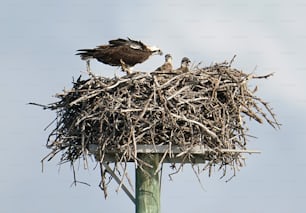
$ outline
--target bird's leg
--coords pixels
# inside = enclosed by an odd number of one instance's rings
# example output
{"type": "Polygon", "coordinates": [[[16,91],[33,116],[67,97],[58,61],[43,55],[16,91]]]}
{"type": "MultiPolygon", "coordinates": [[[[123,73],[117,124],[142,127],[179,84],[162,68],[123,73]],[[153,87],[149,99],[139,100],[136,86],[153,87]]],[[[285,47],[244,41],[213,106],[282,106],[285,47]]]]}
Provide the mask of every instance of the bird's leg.
{"type": "Polygon", "coordinates": [[[86,60],[86,68],[88,73],[90,73],[90,60],[86,60]]]}
{"type": "Polygon", "coordinates": [[[117,70],[117,68],[114,73],[114,77],[117,79],[118,79],[117,70]]]}
{"type": "Polygon", "coordinates": [[[131,74],[131,71],[128,65],[126,65],[126,64],[121,58],[120,60],[122,71],[127,73],[128,75],[131,74]]]}
{"type": "Polygon", "coordinates": [[[94,75],[91,71],[90,66],[90,60],[86,60],[86,66],[87,72],[89,76],[94,77],[94,75]]]}

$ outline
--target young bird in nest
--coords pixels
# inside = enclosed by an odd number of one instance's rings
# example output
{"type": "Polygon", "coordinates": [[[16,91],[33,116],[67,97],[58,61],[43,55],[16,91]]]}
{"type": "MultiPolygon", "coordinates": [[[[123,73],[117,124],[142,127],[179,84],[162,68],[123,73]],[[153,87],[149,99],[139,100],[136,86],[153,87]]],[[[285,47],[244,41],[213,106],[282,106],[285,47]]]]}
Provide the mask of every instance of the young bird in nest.
{"type": "Polygon", "coordinates": [[[172,61],[172,56],[170,54],[166,54],[165,57],[165,62],[162,66],[158,67],[155,71],[162,73],[172,72],[173,68],[172,61]]]}
{"type": "Polygon", "coordinates": [[[185,57],[183,57],[181,61],[181,65],[180,68],[179,68],[173,71],[176,73],[184,73],[189,71],[189,67],[191,62],[189,58],[185,57]]]}

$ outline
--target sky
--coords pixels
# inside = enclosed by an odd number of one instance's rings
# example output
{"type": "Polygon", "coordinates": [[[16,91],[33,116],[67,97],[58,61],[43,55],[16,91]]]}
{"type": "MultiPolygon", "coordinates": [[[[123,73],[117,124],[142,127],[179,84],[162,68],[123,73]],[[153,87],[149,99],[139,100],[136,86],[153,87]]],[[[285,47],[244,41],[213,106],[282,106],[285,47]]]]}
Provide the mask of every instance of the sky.
{"type": "MultiPolygon", "coordinates": [[[[1,108],[0,113],[1,144],[0,155],[1,168],[0,175],[0,212],[12,213],[21,211],[34,213],[73,212],[134,212],[134,205],[122,191],[116,192],[118,185],[113,181],[109,186],[109,197],[105,200],[99,186],[99,171],[92,162],[89,169],[77,168],[77,179],[91,185],[70,186],[73,180],[72,170],[68,164],[58,165],[58,158],[44,163],[44,172],[42,172],[40,160],[50,151],[45,146],[50,129],[43,130],[55,117],[55,113],[27,104],[29,102],[48,104],[56,101],[55,94],[71,87],[72,79],[85,74],[85,63],[74,55],[76,50],[82,48],[91,48],[105,43],[109,40],[127,36],[161,48],[164,53],[171,53],[174,59],[174,66],[178,67],[182,57],[187,56],[195,63],[201,62],[204,67],[217,62],[229,61],[233,56],[237,55],[232,67],[260,75],[275,72],[274,76],[266,80],[255,80],[250,84],[259,86],[258,95],[269,102],[273,107],[279,121],[282,125],[280,130],[275,130],[266,124],[262,125],[253,122],[249,123],[250,133],[258,137],[249,140],[249,148],[261,150],[262,154],[246,155],[246,164],[230,182],[220,178],[221,174],[216,170],[210,178],[206,173],[200,175],[202,188],[192,170],[188,165],[170,181],[168,175],[171,171],[168,164],[164,166],[161,197],[161,212],[174,212],[178,213],[191,212],[255,212],[300,212],[305,209],[306,191],[305,125],[306,115],[306,67],[305,63],[306,35],[306,3],[300,0],[284,1],[261,0],[249,2],[240,0],[226,1],[222,0],[206,1],[195,0],[187,1],[176,0],[156,1],[86,1],[76,0],[72,1],[2,0],[0,4],[1,47],[0,51],[2,79],[0,85],[1,108]]],[[[92,61],[92,69],[96,74],[111,77],[121,70],[92,61]]],[[[142,64],[135,66],[136,70],[151,71],[163,63],[164,57],[154,56],[142,64]]],[[[132,180],[134,176],[134,166],[129,164],[129,173],[132,180]]]]}

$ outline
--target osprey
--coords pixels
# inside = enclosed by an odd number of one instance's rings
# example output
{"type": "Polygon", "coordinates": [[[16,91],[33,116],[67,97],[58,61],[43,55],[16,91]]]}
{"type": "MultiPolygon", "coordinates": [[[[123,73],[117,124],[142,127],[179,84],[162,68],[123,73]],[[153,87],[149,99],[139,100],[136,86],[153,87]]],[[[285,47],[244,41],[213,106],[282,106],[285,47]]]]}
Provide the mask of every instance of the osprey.
{"type": "Polygon", "coordinates": [[[189,67],[190,63],[191,62],[189,58],[186,57],[182,58],[181,63],[181,64],[180,68],[176,69],[175,72],[178,73],[182,73],[187,72],[189,71],[189,67]]]}
{"type": "Polygon", "coordinates": [[[165,57],[165,62],[162,66],[158,67],[155,71],[170,72],[173,70],[172,61],[172,56],[170,54],[166,54],[165,57]]]}
{"type": "Polygon", "coordinates": [[[86,60],[87,61],[94,58],[100,62],[113,66],[121,66],[123,72],[124,70],[127,74],[131,74],[130,68],[136,64],[141,63],[148,59],[150,55],[157,54],[162,55],[162,51],[157,47],[151,46],[146,45],[140,41],[136,41],[129,38],[125,39],[120,38],[118,39],[109,41],[109,44],[105,45],[98,46],[93,49],[82,49],[76,50],[80,52],[75,55],[80,55],[82,60],[86,60]]]}

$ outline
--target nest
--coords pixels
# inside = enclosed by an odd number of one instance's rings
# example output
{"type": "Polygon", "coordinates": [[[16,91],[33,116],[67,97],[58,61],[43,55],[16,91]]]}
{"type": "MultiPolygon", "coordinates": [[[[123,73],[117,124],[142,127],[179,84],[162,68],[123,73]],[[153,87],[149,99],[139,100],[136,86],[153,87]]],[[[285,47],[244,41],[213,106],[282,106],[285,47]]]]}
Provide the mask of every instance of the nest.
{"type": "MultiPolygon", "coordinates": [[[[228,166],[235,170],[243,165],[243,155],[239,152],[224,152],[220,150],[246,150],[248,141],[246,120],[250,119],[261,123],[266,122],[275,128],[279,127],[274,114],[268,104],[260,98],[254,95],[257,87],[252,90],[248,89],[248,82],[255,78],[267,78],[273,74],[258,76],[247,74],[231,67],[230,63],[225,62],[206,67],[195,67],[185,73],[160,73],[154,72],[148,73],[138,72],[126,76],[110,78],[92,75],[89,79],[84,80],[80,78],[73,82],[73,86],[70,90],[66,90],[55,96],[60,100],[43,107],[56,112],[56,123],[55,127],[48,137],[47,145],[52,151],[46,158],[52,159],[57,153],[61,152],[61,163],[68,162],[72,163],[81,158],[86,160],[88,155],[93,154],[90,148],[94,146],[97,152],[94,153],[97,162],[105,162],[108,153],[116,153],[114,162],[135,162],[142,167],[142,162],[137,155],[137,145],[146,144],[158,146],[170,144],[179,147],[181,151],[180,156],[184,157],[184,163],[194,162],[192,153],[186,151],[200,144],[211,151],[205,156],[206,163],[202,169],[210,171],[213,166],[217,165],[225,171],[228,166]]],[[[176,157],[168,153],[169,158],[176,157]]],[[[106,177],[102,174],[102,179],[106,177]]]]}

